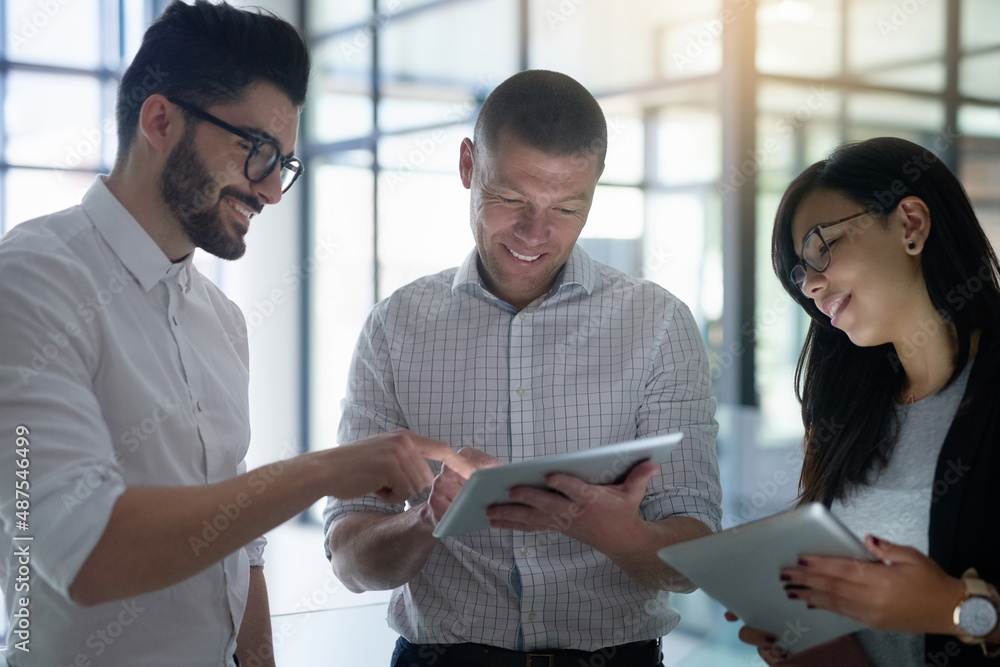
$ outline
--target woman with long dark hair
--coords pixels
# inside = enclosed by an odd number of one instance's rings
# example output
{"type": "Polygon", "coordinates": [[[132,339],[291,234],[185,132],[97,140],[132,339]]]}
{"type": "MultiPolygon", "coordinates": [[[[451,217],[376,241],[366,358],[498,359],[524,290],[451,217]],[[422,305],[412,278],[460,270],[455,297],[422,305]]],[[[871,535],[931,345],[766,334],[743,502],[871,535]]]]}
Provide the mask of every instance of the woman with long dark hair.
{"type": "MultiPolygon", "coordinates": [[[[999,598],[993,585],[1000,584],[1000,275],[997,258],[959,181],[938,158],[922,147],[902,139],[883,137],[843,146],[807,169],[790,184],[778,208],[772,239],[772,262],[779,281],[812,318],[794,378],[806,433],[799,502],[821,501],[865,542],[879,562],[862,565],[843,559],[803,555],[798,567],[781,570],[789,597],[854,618],[872,629],[813,650],[833,656],[861,648],[873,665],[940,665],[999,664],[986,656],[1000,653],[999,598]]],[[[764,633],[744,627],[739,634],[773,664],[782,664],[785,651],[764,633]]]]}

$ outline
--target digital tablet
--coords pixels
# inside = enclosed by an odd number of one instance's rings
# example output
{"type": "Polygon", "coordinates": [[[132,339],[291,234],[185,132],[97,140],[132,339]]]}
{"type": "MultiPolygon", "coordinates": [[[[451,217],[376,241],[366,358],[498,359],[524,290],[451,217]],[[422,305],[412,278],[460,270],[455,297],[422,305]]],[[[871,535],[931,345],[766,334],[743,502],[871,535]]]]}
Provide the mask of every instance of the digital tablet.
{"type": "Polygon", "coordinates": [[[486,511],[490,505],[508,502],[510,489],[522,485],[546,488],[545,479],[548,474],[559,472],[576,476],[592,484],[612,484],[621,481],[635,464],[647,459],[660,463],[666,462],[673,450],[683,437],[683,433],[672,433],[633,441],[501,465],[497,467],[478,470],[471,475],[443,516],[432,534],[437,537],[450,537],[487,529],[491,526],[486,511]]]}
{"type": "Polygon", "coordinates": [[[740,618],[746,625],[772,633],[791,655],[865,627],[845,617],[825,610],[810,609],[800,600],[790,600],[779,579],[781,567],[796,566],[801,554],[849,557],[864,560],[874,559],[863,544],[820,503],[811,503],[776,515],[737,526],[717,533],[658,550],[659,557],[740,618]]]}

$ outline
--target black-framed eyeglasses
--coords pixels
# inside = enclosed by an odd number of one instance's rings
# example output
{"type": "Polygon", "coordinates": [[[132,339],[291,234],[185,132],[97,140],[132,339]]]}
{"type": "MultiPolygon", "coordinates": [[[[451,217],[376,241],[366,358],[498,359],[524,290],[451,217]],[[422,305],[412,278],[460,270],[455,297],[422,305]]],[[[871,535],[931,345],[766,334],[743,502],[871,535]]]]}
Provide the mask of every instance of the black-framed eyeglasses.
{"type": "Polygon", "coordinates": [[[244,176],[252,183],[258,183],[264,180],[280,165],[280,174],[282,193],[286,193],[305,169],[298,157],[282,155],[276,142],[272,139],[255,136],[220,119],[197,107],[169,96],[169,101],[194,116],[211,123],[249,142],[252,147],[248,153],[244,167],[244,176]]]}
{"type": "Polygon", "coordinates": [[[806,280],[806,266],[821,274],[827,269],[831,260],[831,249],[827,242],[822,235],[821,230],[855,219],[868,214],[867,210],[837,220],[816,225],[809,230],[803,239],[801,258],[792,268],[789,275],[793,283],[802,291],[806,280]]]}

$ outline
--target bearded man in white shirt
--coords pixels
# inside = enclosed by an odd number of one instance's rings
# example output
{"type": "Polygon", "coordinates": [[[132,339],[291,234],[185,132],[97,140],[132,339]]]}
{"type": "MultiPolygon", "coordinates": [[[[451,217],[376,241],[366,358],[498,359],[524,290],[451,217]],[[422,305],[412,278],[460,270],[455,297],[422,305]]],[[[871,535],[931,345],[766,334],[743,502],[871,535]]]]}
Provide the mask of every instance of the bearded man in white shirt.
{"type": "Polygon", "coordinates": [[[704,346],[688,308],[663,288],[593,261],[576,243],[589,213],[606,154],[608,128],[598,102],[577,82],[559,73],[536,70],[517,73],[498,86],[483,103],[472,139],[463,140],[458,167],[462,185],[470,190],[471,226],[477,245],[460,267],[412,282],[375,306],[359,338],[338,438],[346,444],[401,427],[464,449],[459,454],[479,467],[606,445],[679,430],[686,436],[667,464],[640,463],[621,484],[594,487],[568,475],[550,475],[548,491],[521,487],[511,493],[512,503],[490,509],[492,529],[439,540],[431,534],[465,479],[445,467],[430,491],[393,505],[373,496],[352,500],[330,499],[326,510],[327,545],[334,571],[351,590],[393,589],[388,622],[400,634],[392,667],[445,667],[539,665],[660,666],[659,638],[677,626],[679,618],[666,599],[669,591],[691,591],[691,585],[656,557],[657,549],[719,529],[721,496],[714,440],[717,431],[704,346]]]}
{"type": "Polygon", "coordinates": [[[174,1],[151,26],[120,84],[117,105],[119,151],[111,175],[97,179],[79,206],[18,225],[0,243],[0,430],[7,439],[0,449],[1,573],[10,624],[6,657],[12,666],[221,666],[273,664],[266,588],[262,570],[263,534],[328,494],[345,499],[374,492],[391,502],[409,497],[433,481],[427,458],[463,464],[447,445],[405,432],[382,434],[360,447],[342,447],[286,460],[280,474],[246,471],[244,458],[249,443],[247,329],[239,309],[191,264],[195,247],[229,260],[242,256],[251,219],[267,205],[275,205],[303,170],[293,151],[309,73],[309,55],[299,32],[277,17],[198,0],[193,6],[174,1]]]}

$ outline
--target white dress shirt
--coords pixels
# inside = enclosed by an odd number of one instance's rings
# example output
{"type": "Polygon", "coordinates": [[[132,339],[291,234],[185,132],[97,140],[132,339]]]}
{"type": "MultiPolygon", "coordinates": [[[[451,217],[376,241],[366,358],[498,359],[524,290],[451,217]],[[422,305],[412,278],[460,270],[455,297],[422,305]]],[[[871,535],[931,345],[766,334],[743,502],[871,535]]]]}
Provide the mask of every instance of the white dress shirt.
{"type": "MultiPolygon", "coordinates": [[[[480,280],[475,250],[460,267],[417,280],[374,307],[360,337],[352,365],[338,440],[347,444],[401,426],[456,447],[472,446],[507,462],[596,447],[679,430],[687,434],[672,459],[652,481],[639,512],[649,522],[675,515],[691,516],[718,530],[721,495],[714,441],[717,430],[704,346],[688,308],[662,288],[595,262],[577,246],[550,292],[519,312],[487,291],[480,280]]],[[[391,594],[389,625],[411,642],[446,644],[476,642],[517,650],[564,648],[587,650],[660,637],[676,626],[680,616],[669,606],[667,593],[638,585],[603,554],[558,532],[528,533],[493,529],[441,541],[418,576],[391,594]]],[[[337,520],[353,512],[399,513],[405,509],[370,496],[352,501],[329,500],[325,514],[327,532],[337,520]]]]}
{"type": "MultiPolygon", "coordinates": [[[[249,440],[248,391],[248,352],[245,323],[239,310],[186,259],[173,264],[98,178],[79,206],[16,226],[0,243],[0,509],[0,572],[11,628],[6,656],[14,666],[60,667],[64,665],[155,666],[230,666],[248,590],[250,565],[262,563],[262,539],[176,585],[132,598],[82,608],[68,599],[68,589],[106,527],[114,503],[132,485],[179,486],[215,483],[242,473],[249,440]],[[28,516],[19,515],[14,481],[29,480],[28,516]],[[15,448],[16,427],[27,427],[28,448],[15,448]],[[23,624],[18,614],[30,613],[28,645],[17,631],[23,624]],[[26,559],[31,574],[26,586],[19,575],[26,559]]],[[[228,519],[221,513],[188,541],[195,552],[225,528],[228,519]]]]}

